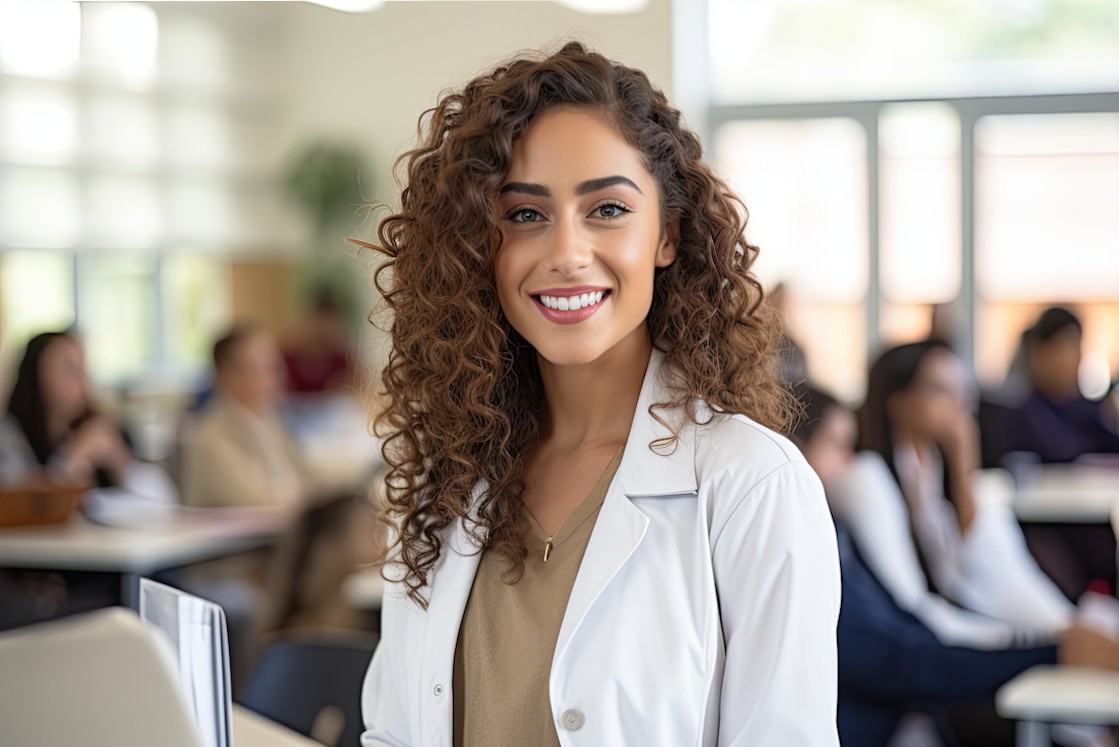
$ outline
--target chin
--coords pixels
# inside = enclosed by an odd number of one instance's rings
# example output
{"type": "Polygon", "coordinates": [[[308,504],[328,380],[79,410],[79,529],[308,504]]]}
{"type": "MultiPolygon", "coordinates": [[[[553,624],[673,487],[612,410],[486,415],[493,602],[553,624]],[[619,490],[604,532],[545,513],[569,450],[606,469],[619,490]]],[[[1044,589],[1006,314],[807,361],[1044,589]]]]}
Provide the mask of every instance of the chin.
{"type": "Polygon", "coordinates": [[[602,357],[603,351],[597,348],[580,345],[547,345],[545,346],[534,346],[540,358],[555,366],[576,366],[590,364],[602,357]]]}

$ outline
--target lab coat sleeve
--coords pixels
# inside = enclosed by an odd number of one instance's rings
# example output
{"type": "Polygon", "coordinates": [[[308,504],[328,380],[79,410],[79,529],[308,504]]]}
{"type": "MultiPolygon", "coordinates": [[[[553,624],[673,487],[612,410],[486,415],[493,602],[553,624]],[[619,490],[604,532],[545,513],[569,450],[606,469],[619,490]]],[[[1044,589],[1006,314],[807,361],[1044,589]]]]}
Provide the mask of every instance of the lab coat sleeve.
{"type": "Polygon", "coordinates": [[[399,583],[387,582],[382,604],[382,635],[365,678],[362,694],[362,709],[365,728],[360,740],[361,747],[409,747],[413,742],[409,727],[407,697],[409,691],[404,657],[408,648],[404,637],[409,620],[416,617],[407,610],[408,602],[399,583]]]}
{"type": "Polygon", "coordinates": [[[776,469],[748,491],[730,511],[722,527],[713,527],[713,558],[726,652],[720,707],[719,746],[780,745],[784,747],[839,747],[836,723],[837,687],[837,624],[840,602],[840,573],[835,531],[820,482],[804,461],[792,461],[776,469]]]}

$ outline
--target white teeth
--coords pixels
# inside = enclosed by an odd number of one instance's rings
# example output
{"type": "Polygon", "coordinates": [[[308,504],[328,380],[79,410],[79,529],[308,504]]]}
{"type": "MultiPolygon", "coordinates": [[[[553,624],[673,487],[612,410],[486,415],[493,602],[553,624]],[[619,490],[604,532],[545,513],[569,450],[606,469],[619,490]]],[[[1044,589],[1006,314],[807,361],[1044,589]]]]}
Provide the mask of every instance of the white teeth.
{"type": "Polygon", "coordinates": [[[548,308],[561,311],[578,310],[601,302],[605,294],[604,290],[599,292],[587,293],[568,297],[541,295],[539,297],[541,303],[548,308]]]}

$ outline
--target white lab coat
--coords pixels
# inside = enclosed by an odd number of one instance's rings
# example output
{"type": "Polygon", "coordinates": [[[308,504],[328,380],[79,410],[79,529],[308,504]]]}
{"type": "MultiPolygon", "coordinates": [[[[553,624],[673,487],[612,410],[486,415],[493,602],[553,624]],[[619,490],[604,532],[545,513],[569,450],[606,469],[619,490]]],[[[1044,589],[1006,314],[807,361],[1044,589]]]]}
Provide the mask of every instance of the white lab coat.
{"type": "MultiPolygon", "coordinates": [[[[834,530],[819,480],[789,441],[743,416],[717,416],[705,426],[685,426],[672,454],[654,453],[649,444],[667,432],[648,413],[649,404],[666,400],[660,379],[661,355],[653,352],[621,464],[605,498],[572,590],[556,646],[548,685],[559,741],[565,747],[665,746],[837,747],[836,727],[837,672],[836,629],[840,598],[839,566],[834,530]]],[[[452,528],[433,575],[426,612],[390,584],[384,599],[381,642],[366,677],[362,700],[366,726],[361,745],[448,747],[452,744],[452,669],[459,627],[478,564],[479,554],[460,523],[452,528]]]]}

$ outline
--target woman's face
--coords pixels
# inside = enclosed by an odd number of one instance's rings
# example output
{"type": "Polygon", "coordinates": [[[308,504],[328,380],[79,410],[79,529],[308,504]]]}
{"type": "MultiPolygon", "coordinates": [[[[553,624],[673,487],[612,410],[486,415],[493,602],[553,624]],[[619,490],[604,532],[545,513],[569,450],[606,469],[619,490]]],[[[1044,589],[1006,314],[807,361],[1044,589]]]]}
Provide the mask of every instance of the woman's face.
{"type": "Polygon", "coordinates": [[[64,336],[53,339],[43,351],[40,361],[40,386],[47,417],[57,421],[71,422],[83,414],[89,407],[90,387],[83,351],[78,341],[74,337],[64,336]]]}
{"type": "Polygon", "coordinates": [[[513,148],[512,162],[496,203],[504,237],[495,257],[495,272],[499,301],[506,318],[546,361],[559,366],[591,363],[635,334],[646,335],[646,319],[651,305],[655,268],[668,266],[676,258],[675,227],[664,228],[657,182],[642,164],[642,156],[597,115],[585,109],[557,106],[539,114],[513,148]]]}
{"type": "Polygon", "coordinates": [[[967,414],[970,396],[966,374],[962,364],[954,354],[944,349],[934,349],[921,358],[915,378],[906,389],[893,395],[891,418],[910,431],[922,436],[938,438],[951,432],[961,416],[967,414]]]}

